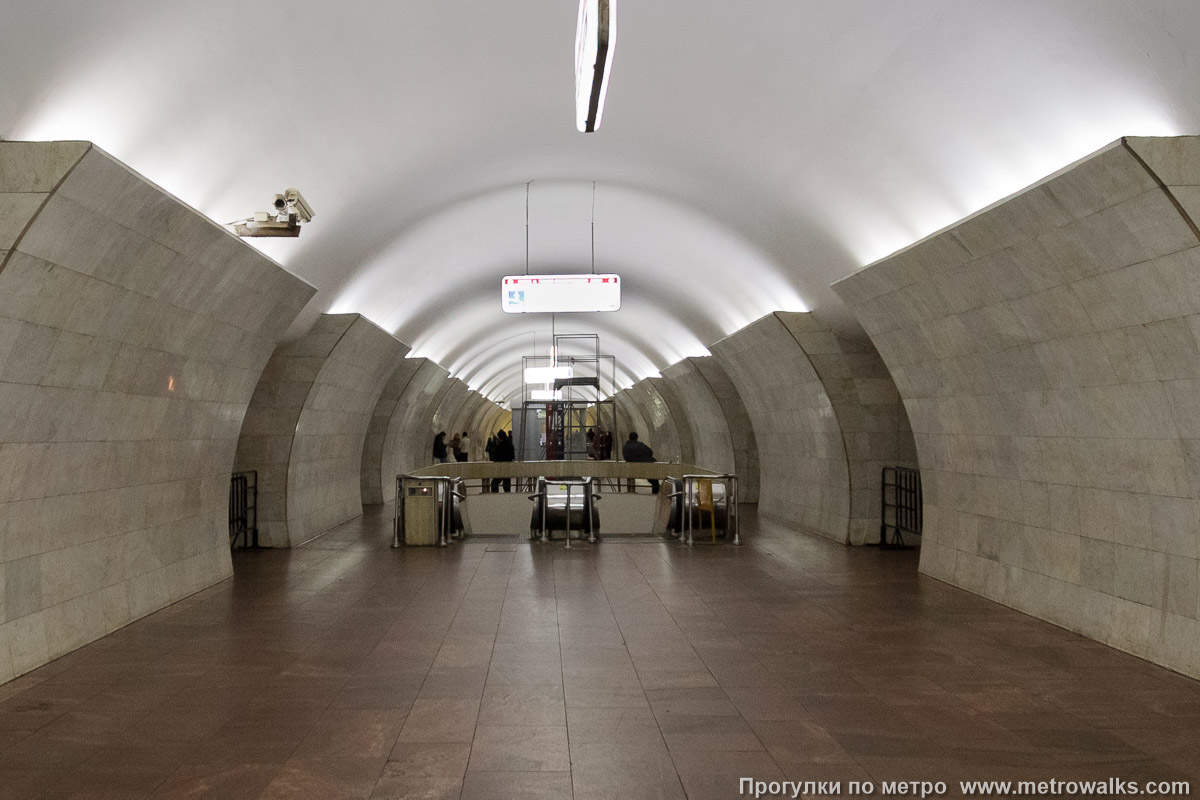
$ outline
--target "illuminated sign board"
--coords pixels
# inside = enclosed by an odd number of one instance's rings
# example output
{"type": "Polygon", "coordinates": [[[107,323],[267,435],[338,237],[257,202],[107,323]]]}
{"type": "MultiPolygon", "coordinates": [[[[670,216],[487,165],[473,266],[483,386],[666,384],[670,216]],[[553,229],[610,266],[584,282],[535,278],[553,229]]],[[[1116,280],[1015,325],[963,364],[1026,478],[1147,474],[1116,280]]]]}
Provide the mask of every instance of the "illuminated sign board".
{"type": "Polygon", "coordinates": [[[618,311],[621,305],[621,287],[619,275],[614,274],[572,274],[568,275],[530,275],[504,276],[502,283],[502,308],[505,313],[553,313],[618,311]]]}

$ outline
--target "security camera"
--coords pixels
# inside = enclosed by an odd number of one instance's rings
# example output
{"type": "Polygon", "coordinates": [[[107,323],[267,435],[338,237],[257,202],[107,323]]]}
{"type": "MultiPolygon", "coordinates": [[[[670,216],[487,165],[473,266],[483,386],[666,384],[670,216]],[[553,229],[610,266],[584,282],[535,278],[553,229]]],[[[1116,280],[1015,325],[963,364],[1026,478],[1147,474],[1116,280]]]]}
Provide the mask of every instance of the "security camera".
{"type": "Polygon", "coordinates": [[[283,195],[290,212],[296,213],[301,222],[309,222],[316,215],[311,207],[306,201],[298,190],[294,188],[288,188],[283,195]]]}
{"type": "Polygon", "coordinates": [[[316,214],[297,189],[289,188],[283,193],[274,195],[272,202],[272,211],[256,212],[253,217],[235,222],[230,224],[236,234],[243,237],[295,237],[299,235],[299,225],[310,221],[316,214]]]}

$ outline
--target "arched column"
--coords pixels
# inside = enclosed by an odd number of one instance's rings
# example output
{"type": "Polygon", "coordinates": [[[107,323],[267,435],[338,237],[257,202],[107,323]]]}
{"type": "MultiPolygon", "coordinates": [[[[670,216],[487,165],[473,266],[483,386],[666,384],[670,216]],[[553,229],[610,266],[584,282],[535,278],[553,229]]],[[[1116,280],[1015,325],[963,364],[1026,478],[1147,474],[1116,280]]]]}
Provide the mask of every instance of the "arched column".
{"type": "Polygon", "coordinates": [[[761,468],[759,512],[841,542],[848,541],[850,510],[849,469],[844,445],[834,409],[821,379],[778,312],[766,316],[709,347],[731,379],[744,402],[754,428],[761,468]]]}
{"type": "Polygon", "coordinates": [[[355,314],[322,314],[307,335],[278,347],[263,372],[243,424],[236,459],[237,469],[257,469],[259,481],[259,526],[262,543],[273,546],[296,546],[362,513],[362,451],[375,407],[385,384],[407,352],[407,347],[365,318],[355,314]]]}
{"type": "Polygon", "coordinates": [[[449,385],[448,371],[427,359],[413,359],[419,364],[394,406],[387,427],[378,467],[382,492],[381,502],[393,501],[395,476],[432,463],[433,416],[439,400],[449,385]]]}
{"type": "Polygon", "coordinates": [[[684,407],[675,419],[688,429],[689,438],[692,443],[692,452],[683,460],[701,467],[719,472],[735,472],[737,468],[730,429],[720,405],[708,384],[691,359],[686,359],[662,371],[664,383],[670,385],[670,396],[684,407]]]}
{"type": "Polygon", "coordinates": [[[0,538],[0,682],[4,682],[231,575],[227,513],[230,476],[239,428],[259,375],[281,335],[315,292],[311,287],[89,143],[0,143],[0,538]]]}
{"type": "Polygon", "coordinates": [[[858,316],[893,374],[912,420],[925,489],[925,539],[920,560],[922,572],[1189,674],[1200,675],[1197,521],[1200,517],[1200,240],[1200,139],[1124,139],[983,212],[844,279],[833,287],[858,316]]]}
{"type": "MultiPolygon", "coordinates": [[[[658,461],[681,461],[681,449],[679,432],[670,407],[655,386],[647,379],[638,382],[615,396],[624,400],[631,424],[639,434],[639,438],[653,449],[658,461]]],[[[629,430],[621,431],[621,438],[613,442],[618,453],[628,436],[629,430]]]]}
{"type": "Polygon", "coordinates": [[[719,406],[731,440],[735,470],[739,477],[739,498],[745,503],[757,503],[759,498],[760,473],[758,447],[754,429],[742,398],[718,359],[712,356],[688,358],[689,361],[708,386],[719,406]]]}
{"type": "Polygon", "coordinates": [[[674,389],[671,381],[660,378],[652,378],[647,381],[664,403],[676,435],[679,460],[683,463],[696,464],[696,448],[693,434],[687,414],[687,406],[674,389]]]}
{"type": "Polygon", "coordinates": [[[403,358],[382,390],[373,412],[364,443],[361,469],[362,505],[377,505],[389,501],[393,490],[390,478],[385,473],[385,462],[390,463],[393,459],[385,450],[389,427],[410,384],[424,363],[424,359],[403,358]]]}

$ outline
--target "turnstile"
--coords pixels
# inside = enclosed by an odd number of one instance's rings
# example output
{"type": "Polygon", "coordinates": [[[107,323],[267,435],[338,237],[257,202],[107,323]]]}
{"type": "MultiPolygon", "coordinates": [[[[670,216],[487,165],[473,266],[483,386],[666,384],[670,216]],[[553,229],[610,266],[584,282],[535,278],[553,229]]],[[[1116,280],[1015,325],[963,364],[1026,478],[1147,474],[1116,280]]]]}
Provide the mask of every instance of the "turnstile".
{"type": "Polygon", "coordinates": [[[667,530],[677,536],[682,544],[693,545],[698,532],[702,538],[707,528],[711,533],[711,540],[714,544],[719,537],[735,545],[740,545],[738,511],[737,477],[732,474],[713,474],[709,475],[685,475],[680,478],[668,478],[670,510],[667,530]]]}
{"type": "Polygon", "coordinates": [[[393,547],[399,547],[401,543],[413,546],[446,546],[451,538],[458,538],[463,530],[461,511],[458,504],[466,494],[461,490],[462,479],[439,476],[398,475],[397,480],[393,527],[393,547]]]}

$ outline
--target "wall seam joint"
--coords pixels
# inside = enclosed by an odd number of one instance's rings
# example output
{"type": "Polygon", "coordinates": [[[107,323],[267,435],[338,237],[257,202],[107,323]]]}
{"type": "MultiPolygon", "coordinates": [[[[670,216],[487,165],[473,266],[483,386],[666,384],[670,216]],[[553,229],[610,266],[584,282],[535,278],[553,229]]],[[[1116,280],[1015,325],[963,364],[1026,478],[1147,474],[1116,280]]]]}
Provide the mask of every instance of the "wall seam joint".
{"type": "Polygon", "coordinates": [[[6,269],[7,264],[19,247],[23,239],[38,219],[50,201],[58,192],[77,167],[95,146],[89,143],[87,147],[75,162],[65,171],[63,175],[47,193],[45,197],[34,213],[29,218],[0,263],[0,274],[6,269]]]}
{"type": "Polygon", "coordinates": [[[1132,157],[1152,178],[1190,229],[1195,238],[1200,242],[1200,227],[1187,212],[1184,207],[1173,192],[1160,177],[1141,156],[1128,142],[1128,137],[1123,137],[1120,142],[1124,148],[1132,157]]]}

